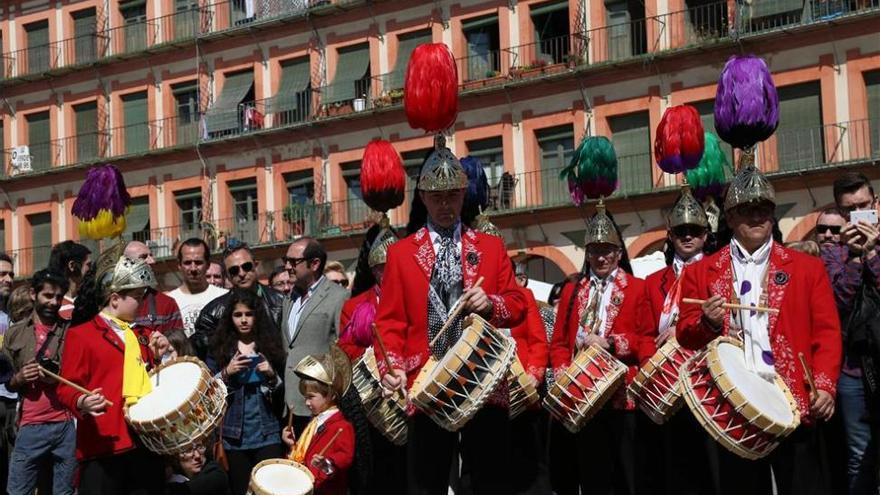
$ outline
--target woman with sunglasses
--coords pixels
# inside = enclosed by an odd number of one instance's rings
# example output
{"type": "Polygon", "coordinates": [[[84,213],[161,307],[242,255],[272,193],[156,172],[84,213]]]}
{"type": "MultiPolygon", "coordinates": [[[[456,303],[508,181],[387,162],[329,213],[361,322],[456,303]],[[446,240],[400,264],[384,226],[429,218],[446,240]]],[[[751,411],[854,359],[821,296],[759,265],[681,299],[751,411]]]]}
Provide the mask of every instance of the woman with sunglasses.
{"type": "Polygon", "coordinates": [[[342,287],[347,289],[349,285],[349,280],[344,268],[343,264],[337,261],[328,261],[324,270],[324,275],[328,280],[341,286],[342,287]]]}
{"type": "Polygon", "coordinates": [[[166,486],[165,495],[229,495],[230,488],[226,472],[214,461],[207,458],[207,450],[205,444],[200,441],[193,444],[189,449],[170,457],[168,460],[170,475],[166,486]]]}

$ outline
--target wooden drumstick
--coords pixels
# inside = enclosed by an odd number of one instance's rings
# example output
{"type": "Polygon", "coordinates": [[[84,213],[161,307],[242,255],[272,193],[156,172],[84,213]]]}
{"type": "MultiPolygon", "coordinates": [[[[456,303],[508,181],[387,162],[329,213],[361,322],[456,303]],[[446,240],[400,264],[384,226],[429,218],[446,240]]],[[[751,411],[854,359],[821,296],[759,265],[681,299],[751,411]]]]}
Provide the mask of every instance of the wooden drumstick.
{"type": "MultiPolygon", "coordinates": [[[[431,349],[442,334],[450,327],[462,310],[463,306],[461,303],[461,296],[456,302],[450,315],[447,319],[443,326],[437,334],[432,340],[429,345],[431,349]]],[[[484,280],[484,276],[480,276],[471,288],[472,290],[480,287],[484,280]]]]}
{"type": "MultiPolygon", "coordinates": [[[[774,314],[778,314],[779,310],[775,308],[764,307],[760,306],[750,306],[741,304],[723,303],[722,307],[726,309],[735,309],[769,313],[774,314]]],[[[688,304],[696,304],[703,305],[707,300],[688,298],[682,298],[681,302],[688,304]]]]}
{"type": "Polygon", "coordinates": [[[340,427],[336,432],[334,435],[326,445],[321,449],[317,455],[318,456],[323,457],[325,453],[329,448],[335,441],[344,429],[340,427]]]}
{"type": "MultiPolygon", "coordinates": [[[[95,395],[95,393],[61,376],[50,371],[43,367],[38,365],[40,371],[44,373],[59,382],[71,387],[80,392],[87,395],[95,395]]],[[[110,400],[105,398],[105,400],[111,408],[114,404],[110,400]]]]}
{"type": "Polygon", "coordinates": [[[817,392],[812,372],[808,366],[803,352],[799,352],[798,356],[804,370],[804,374],[807,380],[810,390],[811,394],[816,394],[817,392]]]}
{"type": "Polygon", "coordinates": [[[293,440],[293,444],[290,448],[290,451],[287,458],[291,459],[293,458],[293,454],[296,448],[296,437],[292,427],[294,414],[293,410],[291,409],[288,416],[287,427],[290,429],[293,440]]]}
{"type": "MultiPolygon", "coordinates": [[[[393,369],[393,367],[387,352],[386,348],[374,322],[372,325],[372,329],[374,337],[383,355],[383,356],[387,371],[389,374],[393,369]]],[[[405,397],[404,389],[397,389],[401,396],[405,397]]]]}

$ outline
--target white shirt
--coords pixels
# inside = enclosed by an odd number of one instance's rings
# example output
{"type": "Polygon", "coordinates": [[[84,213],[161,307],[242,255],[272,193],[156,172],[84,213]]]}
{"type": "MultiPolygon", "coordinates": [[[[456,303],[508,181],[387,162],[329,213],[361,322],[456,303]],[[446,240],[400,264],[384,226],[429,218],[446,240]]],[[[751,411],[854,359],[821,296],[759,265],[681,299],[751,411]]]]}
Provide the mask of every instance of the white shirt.
{"type": "MultiPolygon", "coordinates": [[[[441,235],[435,231],[431,223],[432,222],[427,222],[427,227],[430,239],[431,240],[435,255],[439,252],[441,235]]],[[[455,228],[453,236],[458,252],[461,253],[462,246],[461,239],[461,222],[458,222],[455,228]]]]}
{"type": "MultiPolygon", "coordinates": [[[[769,314],[765,312],[755,312],[744,310],[731,310],[731,329],[742,338],[745,349],[745,361],[748,368],[766,378],[773,379],[776,375],[769,335],[769,314]]],[[[764,289],[763,285],[769,268],[769,259],[772,248],[772,239],[750,254],[737,240],[733,238],[730,249],[735,281],[733,289],[741,304],[759,306],[764,289]]]]}
{"type": "Polygon", "coordinates": [[[677,322],[679,311],[678,305],[680,293],[681,273],[684,267],[700,261],[703,257],[703,253],[699,253],[686,260],[682,259],[678,254],[674,254],[673,265],[673,269],[676,279],[666,295],[660,317],[658,331],[661,335],[674,329],[677,322]]]}
{"type": "Polygon", "coordinates": [[[306,294],[297,298],[293,303],[288,319],[288,333],[289,339],[292,343],[297,331],[298,322],[303,310],[309,299],[313,294],[316,289],[325,279],[323,275],[310,286],[306,294]]]}
{"type": "Polygon", "coordinates": [[[227,293],[227,289],[214,286],[209,284],[206,290],[196,294],[185,293],[181,287],[165,293],[175,300],[179,308],[184,325],[184,329],[187,337],[191,336],[194,332],[194,325],[202,309],[212,300],[227,293]]]}

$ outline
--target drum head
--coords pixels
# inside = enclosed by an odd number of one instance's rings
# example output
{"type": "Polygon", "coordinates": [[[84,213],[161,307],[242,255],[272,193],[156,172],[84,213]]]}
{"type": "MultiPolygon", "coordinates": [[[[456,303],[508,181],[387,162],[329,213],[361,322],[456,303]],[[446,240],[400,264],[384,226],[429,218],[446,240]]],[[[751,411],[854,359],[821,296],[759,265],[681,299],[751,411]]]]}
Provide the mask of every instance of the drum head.
{"type": "Polygon", "coordinates": [[[267,463],[256,469],[253,475],[253,482],[263,491],[277,495],[300,495],[308,493],[312,490],[313,483],[308,474],[307,471],[285,463],[267,463]]]}
{"type": "Polygon", "coordinates": [[[128,413],[131,421],[147,421],[161,418],[183,406],[197,389],[202,375],[202,368],[194,362],[182,361],[162,368],[150,377],[154,389],[129,408],[128,413]]]}
{"type": "Polygon", "coordinates": [[[784,393],[776,384],[765,379],[748,369],[745,362],[742,348],[728,342],[720,342],[717,347],[718,358],[725,372],[733,384],[751,405],[772,420],[780,424],[791,424],[795,419],[789,403],[784,393]]]}

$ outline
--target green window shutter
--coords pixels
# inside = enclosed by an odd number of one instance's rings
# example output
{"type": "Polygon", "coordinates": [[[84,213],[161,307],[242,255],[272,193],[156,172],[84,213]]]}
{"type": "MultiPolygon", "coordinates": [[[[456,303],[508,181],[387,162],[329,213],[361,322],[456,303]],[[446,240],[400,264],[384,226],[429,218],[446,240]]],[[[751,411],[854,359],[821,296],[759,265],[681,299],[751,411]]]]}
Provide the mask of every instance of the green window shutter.
{"type": "Polygon", "coordinates": [[[215,133],[236,130],[239,126],[239,106],[251,90],[254,82],[253,74],[251,70],[226,75],[220,96],[206,113],[206,125],[208,133],[215,133]]]}
{"type": "Polygon", "coordinates": [[[281,80],[278,91],[275,96],[269,99],[266,109],[267,113],[293,112],[299,108],[301,103],[305,104],[305,98],[309,97],[308,89],[310,85],[311,78],[309,57],[303,57],[293,60],[283,62],[281,66],[281,80]]]}
{"type": "Polygon", "coordinates": [[[356,223],[364,220],[369,210],[362,198],[360,174],[361,161],[353,161],[340,164],[342,172],[343,178],[347,186],[347,196],[346,207],[348,223],[356,223]]]}
{"type": "Polygon", "coordinates": [[[365,89],[357,86],[357,81],[361,81],[368,73],[370,61],[369,44],[360,44],[359,45],[339,49],[334,79],[329,85],[322,89],[322,104],[336,103],[349,101],[359,97],[358,90],[365,89]]]}
{"type": "Polygon", "coordinates": [[[198,188],[175,192],[174,196],[179,212],[179,228],[181,229],[180,236],[184,239],[191,237],[199,237],[199,225],[201,220],[202,200],[202,191],[198,188]]]}
{"type": "Polygon", "coordinates": [[[27,69],[28,73],[37,73],[48,70],[50,66],[49,31],[48,21],[41,21],[24,26],[27,36],[27,69]]]}
{"type": "Polygon", "coordinates": [[[31,260],[30,266],[35,270],[43,267],[50,254],[52,245],[52,232],[51,213],[38,213],[40,214],[29,215],[26,217],[31,227],[32,240],[31,245],[32,249],[31,253],[33,257],[31,260]]]}
{"type": "Polygon", "coordinates": [[[198,136],[199,117],[198,102],[198,86],[196,81],[191,81],[178,84],[173,86],[172,91],[176,104],[176,118],[177,138],[176,145],[192,144],[197,140],[198,136]]]}
{"type": "Polygon", "coordinates": [[[870,136],[871,152],[872,156],[876,156],[880,155],[880,71],[872,71],[864,74],[866,88],[868,107],[868,128],[870,131],[870,136]]]}
{"type": "Polygon", "coordinates": [[[432,42],[432,32],[429,30],[422,30],[415,32],[398,35],[398,45],[397,56],[394,69],[390,75],[387,82],[387,86],[383,88],[386,91],[403,88],[407,66],[412,53],[416,47],[423,44],[432,42]]]}
{"type": "Polygon", "coordinates": [[[97,29],[96,13],[95,9],[86,9],[72,14],[74,22],[75,50],[75,63],[80,64],[92,62],[96,59],[97,49],[97,39],[96,35],[97,29]]]}
{"type": "Polygon", "coordinates": [[[553,1],[535,5],[530,8],[530,13],[532,17],[568,10],[568,1],[553,1]]]}
{"type": "Polygon", "coordinates": [[[147,196],[133,198],[126,217],[126,228],[122,236],[127,240],[137,240],[143,242],[150,240],[150,216],[149,197],[147,196]]]}
{"type": "MultiPolygon", "coordinates": [[[[570,163],[575,149],[573,125],[563,125],[550,128],[536,130],[535,135],[541,154],[541,169],[540,173],[542,200],[543,205],[560,204],[565,204],[567,196],[567,185],[559,179],[560,170],[570,163]]],[[[505,210],[512,208],[516,184],[502,181],[499,191],[500,209],[505,210]]],[[[530,184],[520,187],[534,187],[530,184]]]]}
{"type": "Polygon", "coordinates": [[[498,43],[499,29],[497,16],[492,15],[462,22],[462,29],[467,45],[467,72],[464,79],[469,81],[486,78],[495,72],[499,70],[498,43]]]}
{"type": "Polygon", "coordinates": [[[467,142],[468,154],[480,160],[487,177],[490,187],[497,185],[504,171],[503,140],[501,136],[467,142]]]}
{"type": "Polygon", "coordinates": [[[174,27],[175,40],[180,40],[194,38],[198,33],[200,18],[200,12],[198,9],[198,0],[176,0],[175,4],[174,27]]]}
{"type": "Polygon", "coordinates": [[[144,50],[147,46],[147,26],[146,1],[134,1],[120,5],[119,9],[124,21],[124,44],[123,53],[130,53],[144,50]]]}
{"type": "Polygon", "coordinates": [[[227,184],[233,200],[234,219],[233,236],[249,244],[254,245],[258,243],[259,239],[259,231],[258,216],[259,218],[257,184],[255,178],[249,178],[235,181],[231,181],[227,184]]]}
{"type": "Polygon", "coordinates": [[[794,170],[819,166],[824,163],[824,133],[822,127],[820,83],[818,81],[808,83],[782,87],[778,89],[779,99],[779,125],[776,131],[778,170],[794,170]]]}
{"type": "Polygon", "coordinates": [[[98,136],[96,131],[97,127],[97,102],[89,102],[74,106],[77,146],[77,153],[76,162],[81,163],[91,161],[98,157],[98,136]]]}
{"type": "Polygon", "coordinates": [[[123,107],[124,125],[123,131],[125,138],[125,147],[124,154],[140,153],[149,150],[148,107],[148,101],[147,92],[140,92],[122,96],[123,107]]]}
{"type": "Polygon", "coordinates": [[[639,112],[627,115],[612,117],[608,119],[612,134],[612,139],[618,159],[619,181],[619,190],[626,195],[650,190],[653,184],[651,166],[650,120],[648,112],[639,112]]]}
{"type": "Polygon", "coordinates": [[[50,113],[47,111],[29,115],[26,118],[28,126],[28,140],[29,152],[32,158],[31,163],[34,170],[46,170],[51,167],[51,148],[49,143],[51,134],[50,127],[50,113]]]}

